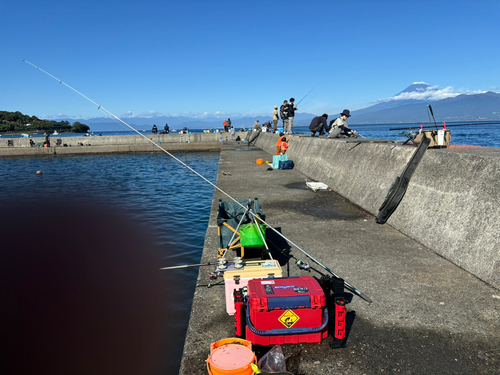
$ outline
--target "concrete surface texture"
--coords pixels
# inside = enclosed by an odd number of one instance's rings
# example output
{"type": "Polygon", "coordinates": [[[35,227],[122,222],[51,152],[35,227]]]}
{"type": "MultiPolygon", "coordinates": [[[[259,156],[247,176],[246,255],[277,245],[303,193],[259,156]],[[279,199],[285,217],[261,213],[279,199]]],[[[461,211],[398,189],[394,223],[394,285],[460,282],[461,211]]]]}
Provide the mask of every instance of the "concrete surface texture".
{"type": "MultiPolygon", "coordinates": [[[[348,336],[346,349],[330,349],[331,336],[320,344],[283,345],[283,349],[287,362],[287,370],[295,374],[373,374],[378,373],[427,374],[500,374],[500,292],[434,252],[428,247],[388,225],[376,224],[373,214],[331,190],[314,192],[306,187],[305,181],[320,181],[330,185],[351,186],[345,194],[355,196],[353,189],[366,190],[357,187],[363,180],[356,164],[342,172],[326,165],[322,167],[334,175],[328,180],[310,177],[315,170],[318,175],[322,169],[312,162],[308,165],[303,161],[315,155],[320,164],[334,163],[326,154],[333,153],[347,166],[354,150],[360,158],[380,162],[376,154],[360,153],[364,145],[334,145],[335,141],[314,139],[310,141],[292,140],[290,158],[297,162],[294,170],[268,170],[269,164],[257,165],[256,158],[272,161],[276,137],[267,139],[270,153],[253,146],[224,144],[222,148],[217,183],[218,188],[239,200],[258,197],[267,222],[283,234],[285,239],[267,230],[271,252],[280,262],[285,276],[309,275],[320,276],[316,272],[300,270],[285,254],[290,251],[294,257],[307,262],[307,257],[290,243],[294,243],[371,298],[374,302],[370,305],[355,295],[348,307],[348,336]],[[306,154],[299,158],[299,150],[306,154]],[[352,178],[352,182],[340,181],[352,178]]],[[[211,267],[201,267],[199,273],[180,372],[184,375],[207,374],[206,362],[212,342],[234,336],[234,318],[226,314],[223,281],[207,289],[211,267]]],[[[218,243],[216,219],[217,199],[230,200],[216,189],[201,262],[216,262],[218,243]]],[[[375,149],[381,155],[394,155],[400,162],[390,161],[398,170],[386,177],[394,177],[400,172],[413,150],[384,148],[378,145],[375,149]]],[[[391,182],[372,174],[371,185],[380,190],[380,196],[369,191],[362,194],[361,203],[376,195],[378,201],[370,207],[379,206],[391,182]]],[[[253,348],[260,358],[269,348],[257,346],[253,348]]],[[[322,272],[320,267],[311,262],[311,266],[322,272]]]]}
{"type": "MultiPolygon", "coordinates": [[[[500,212],[500,149],[476,147],[457,149],[428,149],[416,170],[402,201],[387,223],[493,286],[500,289],[500,227],[497,222],[500,212]]],[[[371,143],[367,140],[333,139],[297,135],[292,137],[288,152],[289,158],[294,160],[297,170],[313,180],[324,182],[334,191],[375,216],[396,178],[401,174],[416,148],[392,143],[371,143]]],[[[270,153],[275,151],[276,135],[262,133],[255,139],[255,144],[270,153]]]]}

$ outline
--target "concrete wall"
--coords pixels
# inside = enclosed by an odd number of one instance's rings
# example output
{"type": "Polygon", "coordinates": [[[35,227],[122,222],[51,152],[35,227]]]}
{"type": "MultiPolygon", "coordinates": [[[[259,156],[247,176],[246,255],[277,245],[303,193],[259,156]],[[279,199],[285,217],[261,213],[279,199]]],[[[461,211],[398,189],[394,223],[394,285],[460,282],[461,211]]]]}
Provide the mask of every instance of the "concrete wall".
{"type": "MultiPolygon", "coordinates": [[[[231,141],[229,133],[197,133],[183,135],[177,134],[159,135],[145,134],[145,137],[137,135],[118,136],[66,137],[51,136],[51,148],[39,147],[30,147],[28,138],[0,138],[0,157],[40,156],[53,155],[81,155],[127,153],[162,152],[155,144],[170,152],[220,151],[221,138],[223,142],[231,141]],[[14,145],[9,147],[7,144],[9,139],[13,140],[14,145]],[[59,138],[62,142],[62,146],[56,146],[56,142],[59,138]],[[154,141],[153,145],[150,141],[154,141]],[[63,146],[65,143],[67,147],[63,146]]],[[[246,132],[237,132],[235,137],[239,136],[242,138],[246,136],[246,132]]],[[[45,138],[32,138],[37,143],[42,143],[45,138]]]]}
{"type": "MultiPolygon", "coordinates": [[[[463,148],[459,149],[428,149],[413,176],[408,189],[402,201],[387,223],[412,238],[496,288],[500,288],[500,226],[498,222],[500,215],[500,149],[480,148],[463,148]]],[[[292,137],[288,152],[289,160],[293,160],[297,169],[312,180],[323,182],[336,192],[375,216],[389,189],[404,169],[416,149],[398,144],[368,143],[347,143],[345,139],[327,139],[296,135],[292,137]]],[[[271,154],[275,154],[277,135],[262,132],[254,143],[271,154]]]]}

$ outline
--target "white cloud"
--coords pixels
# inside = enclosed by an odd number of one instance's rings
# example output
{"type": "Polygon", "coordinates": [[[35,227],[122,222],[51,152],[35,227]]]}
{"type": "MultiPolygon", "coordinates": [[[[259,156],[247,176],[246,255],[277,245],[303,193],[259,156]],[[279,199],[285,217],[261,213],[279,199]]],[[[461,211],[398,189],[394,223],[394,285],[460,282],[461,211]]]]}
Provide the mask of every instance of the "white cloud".
{"type": "MultiPolygon", "coordinates": [[[[454,92],[453,86],[449,86],[441,89],[437,86],[430,86],[425,88],[421,88],[411,92],[404,92],[392,97],[377,100],[375,103],[389,102],[393,101],[406,100],[416,100],[435,101],[455,97],[462,94],[469,95],[483,93],[486,91],[478,90],[474,91],[470,90],[463,90],[458,92],[454,92]]],[[[425,82],[416,82],[413,84],[423,83],[425,82]]]]}

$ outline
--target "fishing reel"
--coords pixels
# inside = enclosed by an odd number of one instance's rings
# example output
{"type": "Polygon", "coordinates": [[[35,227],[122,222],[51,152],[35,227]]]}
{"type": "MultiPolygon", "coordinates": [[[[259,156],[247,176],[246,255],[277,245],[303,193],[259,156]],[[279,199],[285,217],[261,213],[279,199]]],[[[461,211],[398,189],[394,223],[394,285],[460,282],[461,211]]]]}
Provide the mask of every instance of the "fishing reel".
{"type": "MultiPolygon", "coordinates": [[[[224,258],[220,258],[216,267],[215,271],[210,273],[209,276],[210,281],[207,287],[211,288],[212,284],[212,280],[213,281],[217,280],[219,276],[224,273],[224,271],[228,269],[228,261],[224,258]]],[[[234,269],[239,269],[243,268],[243,259],[240,257],[236,257],[233,259],[234,263],[234,269]]]]}
{"type": "Polygon", "coordinates": [[[298,260],[297,259],[296,264],[300,269],[309,271],[310,273],[311,268],[309,264],[304,262],[300,260],[298,260]]]}

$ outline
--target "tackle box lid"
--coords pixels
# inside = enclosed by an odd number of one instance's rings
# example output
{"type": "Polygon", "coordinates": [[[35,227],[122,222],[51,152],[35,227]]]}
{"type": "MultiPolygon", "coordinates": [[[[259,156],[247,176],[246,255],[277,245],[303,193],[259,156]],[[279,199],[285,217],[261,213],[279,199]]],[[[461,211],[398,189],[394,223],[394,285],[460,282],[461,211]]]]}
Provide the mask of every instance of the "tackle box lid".
{"type": "Polygon", "coordinates": [[[298,277],[254,279],[248,282],[248,301],[250,308],[261,311],[267,311],[277,309],[318,308],[323,308],[326,303],[324,292],[315,278],[310,276],[302,276],[298,277]]]}
{"type": "Polygon", "coordinates": [[[239,278],[257,278],[268,277],[269,274],[271,274],[275,277],[281,277],[282,271],[280,264],[277,260],[260,260],[256,261],[243,261],[243,267],[238,269],[234,268],[234,263],[230,263],[224,273],[224,280],[232,279],[236,276],[239,276],[239,278]]]}

